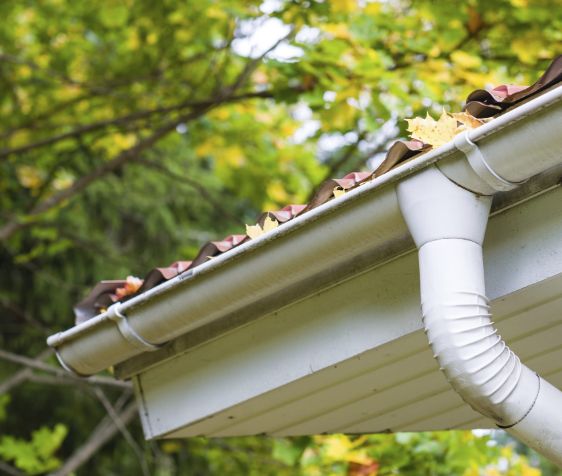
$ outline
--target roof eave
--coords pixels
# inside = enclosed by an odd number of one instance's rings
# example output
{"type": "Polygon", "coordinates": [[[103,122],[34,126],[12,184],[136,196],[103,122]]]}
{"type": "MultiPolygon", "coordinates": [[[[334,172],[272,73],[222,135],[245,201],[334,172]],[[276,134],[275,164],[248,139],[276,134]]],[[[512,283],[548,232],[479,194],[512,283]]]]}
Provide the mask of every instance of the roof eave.
{"type": "MultiPolygon", "coordinates": [[[[414,248],[398,207],[393,185],[404,177],[438,162],[440,167],[453,167],[459,178],[473,174],[462,153],[451,142],[411,160],[384,175],[300,216],[270,232],[136,297],[121,305],[119,310],[127,319],[127,323],[145,340],[157,345],[164,344],[187,334],[191,345],[244,323],[393,259],[414,248]]],[[[558,124],[562,124],[562,87],[558,87],[472,131],[469,139],[499,158],[494,167],[512,181],[524,180],[525,161],[534,156],[546,157],[545,167],[560,164],[561,136],[558,124]],[[558,162],[553,158],[553,151],[557,151],[558,162]]],[[[48,343],[57,350],[61,362],[76,373],[89,375],[144,353],[139,363],[121,372],[121,376],[127,376],[141,368],[174,355],[182,345],[171,344],[148,354],[125,338],[114,321],[116,309],[110,310],[80,325],[50,337],[48,343]]]]}

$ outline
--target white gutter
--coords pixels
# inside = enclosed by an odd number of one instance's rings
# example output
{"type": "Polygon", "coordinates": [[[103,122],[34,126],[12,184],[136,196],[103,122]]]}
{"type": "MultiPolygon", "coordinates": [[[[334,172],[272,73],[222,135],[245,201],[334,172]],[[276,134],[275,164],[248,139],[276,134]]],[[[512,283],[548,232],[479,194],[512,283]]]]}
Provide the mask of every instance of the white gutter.
{"type": "MultiPolygon", "coordinates": [[[[523,127],[512,126],[509,131],[514,133],[511,138],[500,136],[500,140],[484,140],[477,145],[465,134],[456,137],[455,143],[467,156],[467,162],[431,167],[397,184],[400,207],[419,251],[421,301],[425,330],[439,365],[454,389],[473,409],[494,420],[498,425],[562,467],[562,392],[524,365],[500,337],[493,325],[488,300],[485,293],[482,247],[492,196],[483,194],[515,188],[523,181],[561,162],[562,109],[558,107],[557,114],[548,121],[538,122],[538,116],[523,127]],[[457,172],[468,164],[474,172],[467,175],[457,172]],[[448,172],[464,189],[445,177],[448,172]]],[[[528,102],[522,112],[532,106],[528,102]]]]}
{"type": "MultiPolygon", "coordinates": [[[[458,183],[478,181],[471,167],[464,165],[463,153],[452,142],[412,160],[374,180],[295,219],[266,234],[136,297],[80,325],[49,337],[48,344],[56,349],[60,361],[68,369],[82,375],[92,374],[145,352],[157,350],[159,346],[190,331],[219,323],[225,316],[241,322],[253,312],[258,313],[271,308],[273,301],[278,307],[345,278],[345,273],[351,274],[384,262],[407,250],[410,245],[408,230],[402,219],[393,185],[408,176],[437,162],[458,183]]],[[[534,151],[533,141],[541,142],[537,148],[549,157],[551,149],[560,150],[562,135],[549,126],[554,122],[560,124],[562,88],[557,88],[501,116],[471,132],[470,140],[490,150],[501,150],[505,156],[493,168],[512,181],[524,180],[510,169],[520,167],[513,154],[519,150],[534,151]]],[[[173,349],[165,348],[156,352],[172,353],[173,349]]],[[[545,161],[543,171],[551,163],[545,161]]]]}
{"type": "Polygon", "coordinates": [[[77,375],[91,375],[147,351],[154,351],[156,347],[188,332],[216,323],[226,316],[231,320],[239,320],[255,312],[267,311],[294,301],[345,277],[345,272],[350,274],[391,258],[402,251],[411,249],[409,233],[400,213],[394,189],[388,186],[438,160],[458,152],[452,143],[415,159],[400,167],[269,232],[146,292],[79,325],[49,337],[47,343],[56,350],[61,365],[77,375]],[[118,316],[128,316],[126,321],[118,316]],[[402,247],[395,244],[403,241],[402,247]]]}

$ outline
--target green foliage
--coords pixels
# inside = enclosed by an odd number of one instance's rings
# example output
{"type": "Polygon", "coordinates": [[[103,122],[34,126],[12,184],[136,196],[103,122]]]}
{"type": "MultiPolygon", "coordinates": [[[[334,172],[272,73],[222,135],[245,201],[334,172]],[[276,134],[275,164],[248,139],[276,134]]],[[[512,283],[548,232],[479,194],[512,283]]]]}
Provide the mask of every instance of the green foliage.
{"type": "Polygon", "coordinates": [[[63,424],[58,424],[52,429],[43,427],[33,432],[30,440],[28,441],[10,436],[4,436],[0,438],[0,456],[7,461],[13,461],[15,466],[20,469],[31,475],[44,473],[56,469],[60,464],[60,460],[54,455],[60,447],[67,434],[67,429],[63,424]]]}
{"type": "Polygon", "coordinates": [[[515,454],[510,446],[499,447],[489,435],[477,436],[468,430],[454,432],[428,432],[354,436],[338,435],[316,436],[309,439],[280,439],[275,441],[273,456],[288,466],[292,466],[296,473],[304,476],[339,475],[371,476],[393,474],[408,476],[428,475],[439,476],[475,476],[484,475],[535,476],[541,474],[538,470],[531,467],[525,457],[515,454]]]}
{"type": "MultiPolygon", "coordinates": [[[[2,314],[1,348],[33,357],[43,350],[45,335],[72,326],[71,308],[98,280],[145,274],[150,268],[193,257],[203,242],[241,231],[263,210],[306,201],[313,189],[324,179],[362,168],[395,137],[405,133],[406,123],[396,118],[458,108],[469,90],[504,82],[533,82],[562,45],[562,18],[552,13],[554,2],[535,0],[398,1],[200,0],[194,2],[137,0],[101,1],[0,1],[0,219],[0,306],[2,314]],[[250,52],[252,30],[265,23],[264,29],[289,34],[282,47],[262,57],[250,52]]],[[[55,451],[65,460],[85,441],[106,412],[84,389],[26,382],[11,391],[10,411],[4,414],[1,457],[28,471],[42,472],[53,464],[55,451]]],[[[144,444],[141,452],[155,474],[314,474],[315,469],[344,475],[351,462],[334,459],[328,437],[296,440],[246,439],[195,439],[175,444],[144,444]]],[[[488,456],[492,450],[476,439],[462,446],[460,436],[377,436],[348,442],[374,466],[406,471],[434,460],[459,472],[464,460],[484,467],[488,463],[474,458],[478,450],[488,456]]],[[[123,439],[94,455],[95,464],[80,468],[79,475],[139,474],[139,457],[123,439]]],[[[0,379],[11,376],[17,367],[1,363],[0,379]]],[[[131,430],[136,439],[143,440],[138,425],[131,430]]]]}

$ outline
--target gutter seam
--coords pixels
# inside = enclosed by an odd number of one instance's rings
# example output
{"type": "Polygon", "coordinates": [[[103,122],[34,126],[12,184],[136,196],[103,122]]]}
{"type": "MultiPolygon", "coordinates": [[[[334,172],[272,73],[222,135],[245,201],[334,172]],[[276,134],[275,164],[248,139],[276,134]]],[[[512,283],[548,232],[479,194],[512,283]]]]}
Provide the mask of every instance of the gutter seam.
{"type": "Polygon", "coordinates": [[[535,397],[530,407],[527,411],[520,419],[509,425],[502,425],[496,424],[497,427],[501,429],[507,429],[511,428],[515,426],[524,420],[530,413],[533,409],[534,408],[539,396],[541,388],[541,378],[539,374],[535,373],[538,379],[538,383],[537,390],[535,397]]]}

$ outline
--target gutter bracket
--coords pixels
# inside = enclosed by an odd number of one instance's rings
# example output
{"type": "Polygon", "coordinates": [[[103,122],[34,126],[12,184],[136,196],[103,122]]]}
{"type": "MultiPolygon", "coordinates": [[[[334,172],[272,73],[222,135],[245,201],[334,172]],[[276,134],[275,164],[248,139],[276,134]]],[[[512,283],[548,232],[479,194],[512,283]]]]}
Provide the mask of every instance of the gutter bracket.
{"type": "Polygon", "coordinates": [[[512,182],[502,177],[497,173],[493,169],[488,163],[478,145],[471,140],[468,136],[469,131],[465,131],[454,138],[454,143],[455,147],[464,153],[470,165],[476,174],[488,185],[494,190],[499,191],[508,191],[514,189],[526,181],[518,182],[512,182]]]}
{"type": "Polygon", "coordinates": [[[143,351],[155,351],[162,347],[160,345],[152,344],[146,340],[135,331],[130,324],[127,317],[121,309],[121,303],[117,302],[109,307],[107,311],[107,318],[116,323],[121,334],[127,341],[135,347],[143,351]]]}

